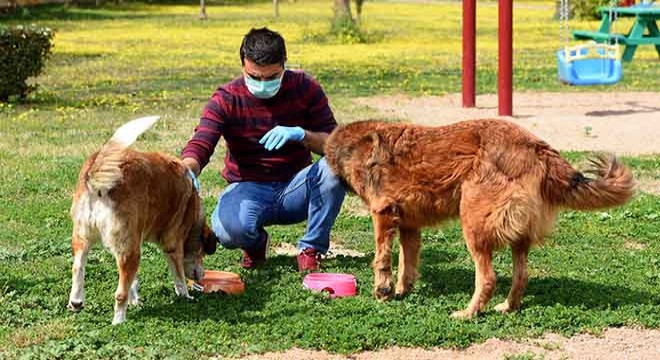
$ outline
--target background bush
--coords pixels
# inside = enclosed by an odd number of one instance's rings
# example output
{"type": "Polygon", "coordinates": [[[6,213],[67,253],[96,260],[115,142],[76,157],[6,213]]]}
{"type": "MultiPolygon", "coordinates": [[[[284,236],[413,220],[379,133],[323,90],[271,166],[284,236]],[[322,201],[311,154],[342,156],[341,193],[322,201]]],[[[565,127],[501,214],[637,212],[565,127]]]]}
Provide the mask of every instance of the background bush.
{"type": "Polygon", "coordinates": [[[54,32],[50,29],[33,25],[27,26],[18,25],[10,27],[0,27],[0,101],[7,101],[10,96],[18,96],[22,98],[35,89],[37,85],[28,85],[26,80],[30,77],[38,76],[41,72],[47,59],[51,53],[54,32]]]}
{"type": "MultiPolygon", "coordinates": [[[[601,19],[601,16],[597,9],[602,6],[609,6],[610,2],[609,0],[569,0],[569,11],[571,18],[574,17],[579,19],[592,20],[597,20],[601,19]]],[[[616,2],[612,5],[616,6],[616,2]]]]}

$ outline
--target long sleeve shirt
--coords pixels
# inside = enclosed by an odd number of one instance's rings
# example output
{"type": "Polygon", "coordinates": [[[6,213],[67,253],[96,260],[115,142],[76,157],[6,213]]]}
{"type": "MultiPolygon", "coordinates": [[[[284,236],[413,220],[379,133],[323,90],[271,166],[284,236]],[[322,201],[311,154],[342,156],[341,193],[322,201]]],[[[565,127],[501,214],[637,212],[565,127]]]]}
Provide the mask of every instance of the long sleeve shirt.
{"type": "Polygon", "coordinates": [[[308,131],[330,133],[337,125],[325,95],[319,83],[303,72],[286,70],[284,73],[280,89],[276,95],[269,99],[259,99],[248,91],[242,76],[217,89],[211,97],[203,111],[198,125],[192,137],[183,150],[181,156],[195,158],[203,169],[208,163],[221,137],[225,138],[226,150],[222,175],[229,182],[251,181],[260,182],[276,182],[289,181],[298,171],[312,163],[311,152],[300,142],[289,142],[278,150],[268,151],[259,141],[267,132],[276,126],[299,126],[308,131]]]}

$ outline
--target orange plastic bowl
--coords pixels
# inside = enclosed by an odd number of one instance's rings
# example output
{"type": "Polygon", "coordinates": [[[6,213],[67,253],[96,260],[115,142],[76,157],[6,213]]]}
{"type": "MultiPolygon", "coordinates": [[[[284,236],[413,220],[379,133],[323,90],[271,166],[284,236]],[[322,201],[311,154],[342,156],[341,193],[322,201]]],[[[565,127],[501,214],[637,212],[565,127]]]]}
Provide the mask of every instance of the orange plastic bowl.
{"type": "Polygon", "coordinates": [[[245,290],[245,286],[239,275],[235,273],[222,271],[206,270],[203,278],[198,282],[191,286],[198,285],[204,293],[218,292],[218,291],[230,294],[242,294],[245,290]]]}

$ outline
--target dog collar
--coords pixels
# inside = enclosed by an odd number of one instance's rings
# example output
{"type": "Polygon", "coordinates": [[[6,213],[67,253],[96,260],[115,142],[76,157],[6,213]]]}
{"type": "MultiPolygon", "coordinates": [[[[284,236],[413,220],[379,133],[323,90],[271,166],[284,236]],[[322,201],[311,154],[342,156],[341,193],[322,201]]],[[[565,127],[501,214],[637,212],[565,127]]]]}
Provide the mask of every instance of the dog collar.
{"type": "Polygon", "coordinates": [[[190,179],[191,179],[193,187],[197,193],[200,193],[201,192],[201,188],[200,183],[198,179],[194,173],[191,169],[187,169],[187,174],[190,179]]]}

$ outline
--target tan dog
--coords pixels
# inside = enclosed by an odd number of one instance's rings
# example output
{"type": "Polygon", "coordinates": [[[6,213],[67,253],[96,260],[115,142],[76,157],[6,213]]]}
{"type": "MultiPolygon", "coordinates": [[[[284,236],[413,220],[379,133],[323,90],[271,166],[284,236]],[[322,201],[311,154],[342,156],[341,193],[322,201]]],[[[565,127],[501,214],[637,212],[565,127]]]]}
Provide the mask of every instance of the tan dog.
{"type": "Polygon", "coordinates": [[[207,226],[201,200],[194,188],[185,166],[177,158],[159,153],[143,153],[127,148],[157,121],[159,117],[148,117],[134,120],[120,127],[109,141],[100,150],[89,157],[82,167],[71,210],[73,225],[72,245],[73,253],[72,284],[68,308],[77,312],[83,307],[85,264],[91,245],[98,240],[115,256],[119,273],[119,280],[116,292],[113,325],[125,321],[127,304],[135,305],[139,303],[137,273],[140,258],[142,241],[157,242],[165,254],[173,278],[177,295],[190,298],[185,281],[186,276],[197,280],[203,276],[202,257],[215,252],[217,239],[207,226]]]}
{"type": "Polygon", "coordinates": [[[337,129],[330,135],[325,146],[326,158],[331,167],[368,205],[373,219],[376,247],[374,263],[374,295],[383,301],[393,296],[391,257],[392,240],[398,228],[400,235],[399,271],[395,294],[403,295],[410,291],[418,276],[417,268],[421,244],[420,229],[451,218],[460,217],[465,241],[475,263],[475,292],[466,310],[454,312],[453,317],[469,318],[485,308],[494,291],[496,278],[492,265],[492,251],[510,245],[513,255],[513,270],[512,287],[505,302],[496,307],[497,311],[508,312],[519,308],[527,280],[527,257],[530,246],[543,243],[544,238],[552,229],[557,212],[562,207],[584,210],[600,209],[625,204],[633,195],[634,181],[630,171],[613,157],[593,159],[595,179],[587,178],[577,171],[546,143],[525,130],[509,122],[497,120],[475,120],[439,127],[428,127],[371,121],[348,124],[337,129]]]}

